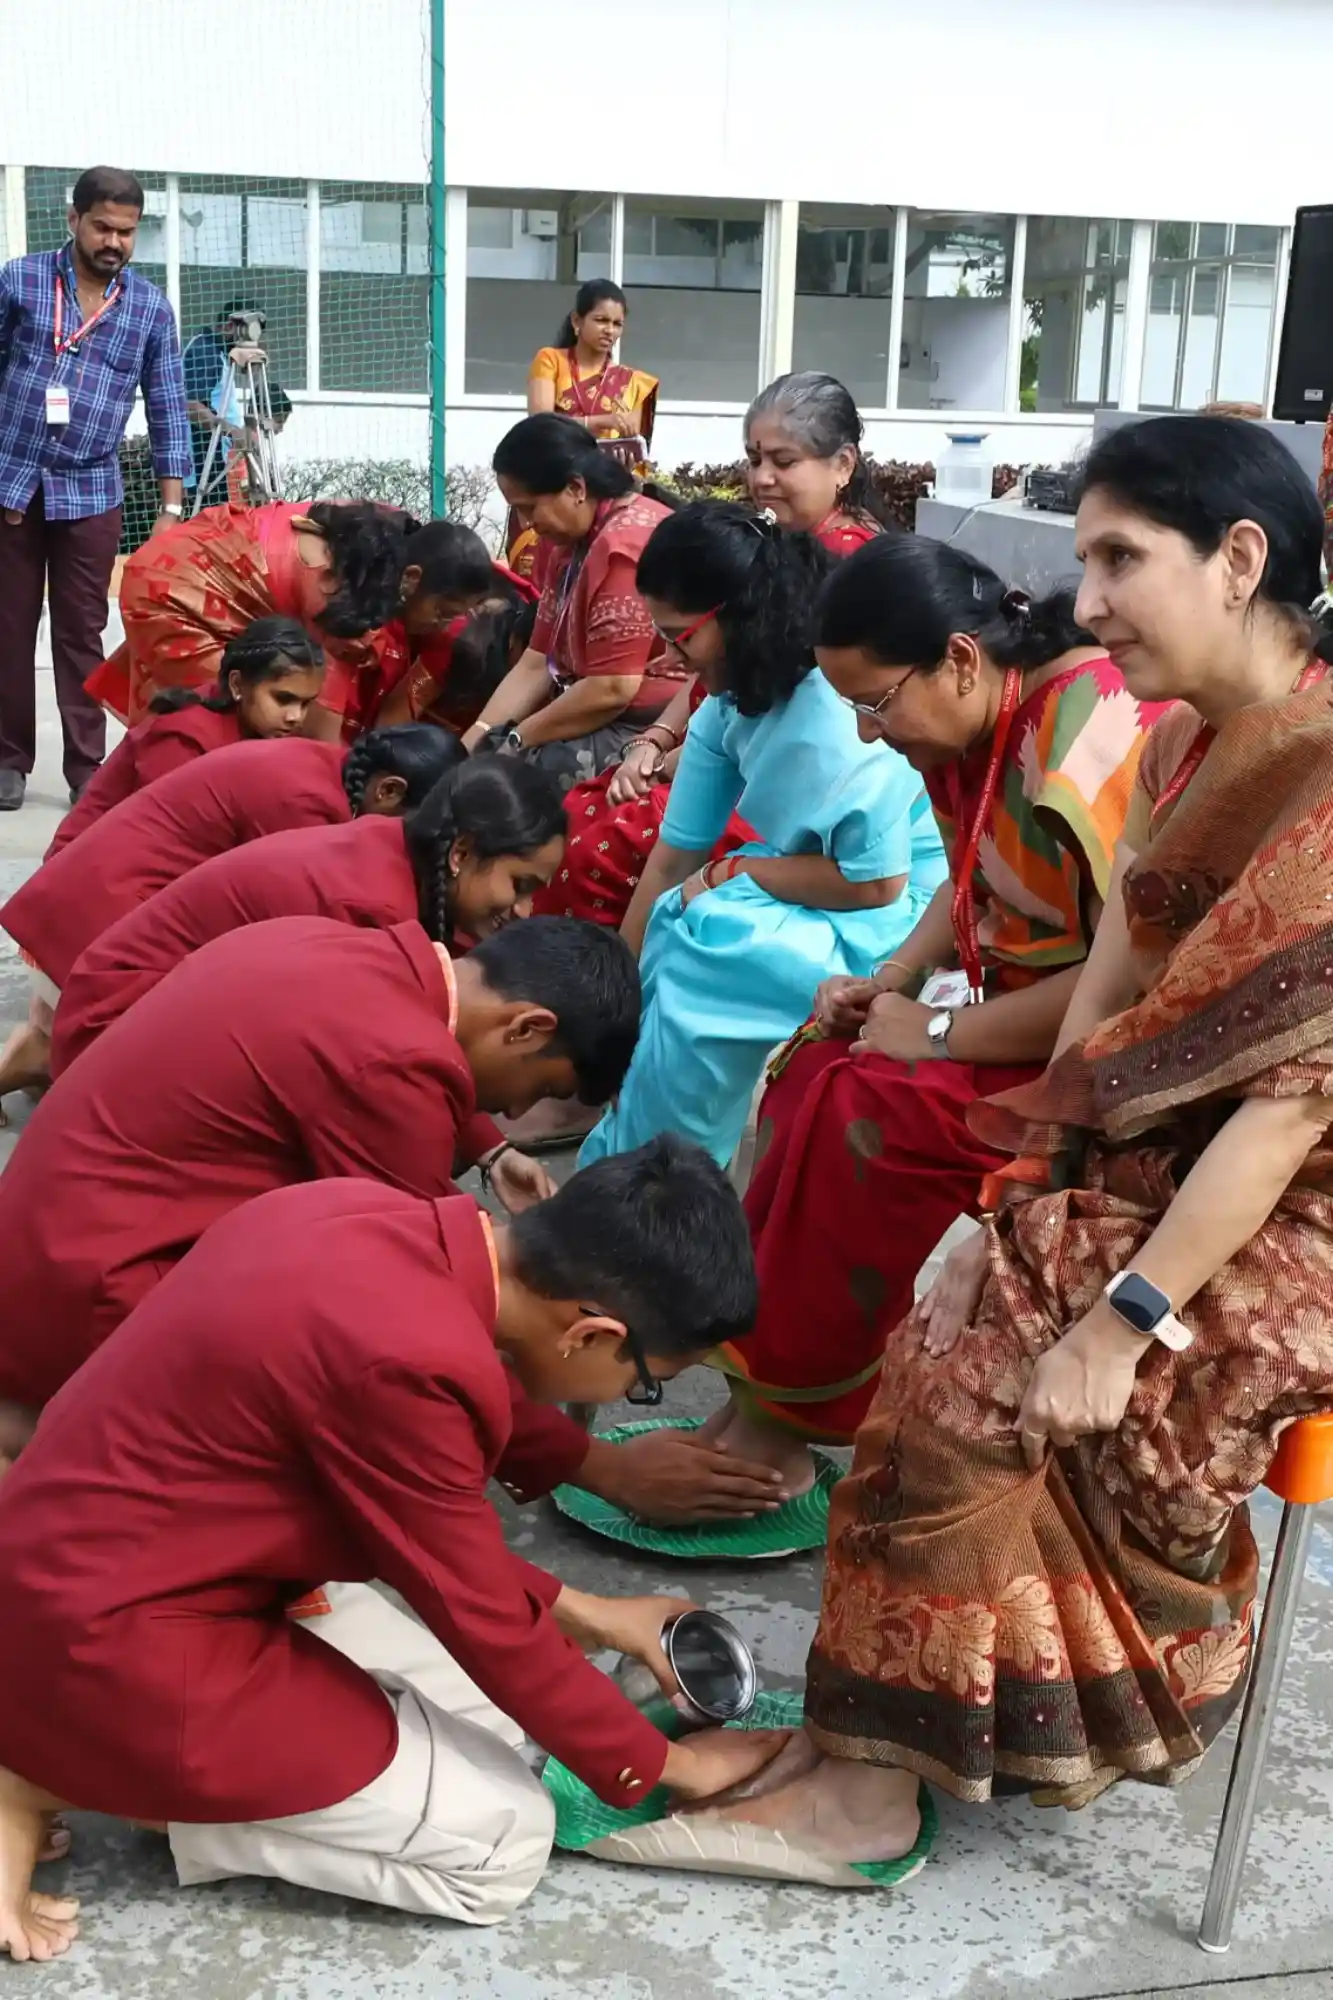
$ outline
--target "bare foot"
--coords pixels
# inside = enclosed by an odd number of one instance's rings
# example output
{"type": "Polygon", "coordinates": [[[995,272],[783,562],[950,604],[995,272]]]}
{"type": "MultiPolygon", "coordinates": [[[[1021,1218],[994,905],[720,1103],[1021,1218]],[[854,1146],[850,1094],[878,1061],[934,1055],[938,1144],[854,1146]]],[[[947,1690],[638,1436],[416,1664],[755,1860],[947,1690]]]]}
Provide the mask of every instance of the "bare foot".
{"type": "Polygon", "coordinates": [[[51,1038],[31,1022],[24,1022],[12,1032],[0,1053],[0,1097],[6,1093],[49,1083],[51,1038]]]}
{"type": "Polygon", "coordinates": [[[813,1769],[782,1788],[722,1809],[722,1817],[775,1829],[794,1845],[806,1847],[847,1863],[894,1860],[910,1852],[919,1835],[918,1779],[908,1771],[822,1757],[813,1769]]]}
{"type": "Polygon", "coordinates": [[[48,1815],[45,1838],[38,1856],[39,1863],[50,1863],[65,1859],[68,1855],[72,1844],[72,1833],[58,1815],[48,1815]]]}
{"type": "Polygon", "coordinates": [[[722,1442],[734,1419],[736,1412],[736,1403],[729,1399],[703,1422],[694,1435],[698,1443],[716,1448],[722,1442]]]}
{"type": "MultiPolygon", "coordinates": [[[[804,1729],[796,1729],[776,1757],[752,1778],[704,1802],[703,1809],[721,1811],[729,1817],[740,1817],[728,1809],[734,1805],[759,1799],[788,1786],[814,1769],[822,1755],[804,1729]]],[[[700,1807],[687,1805],[676,1808],[682,1812],[696,1812],[700,1807]]]]}
{"type": "Polygon", "coordinates": [[[780,1474],[783,1491],[789,1499],[808,1491],[815,1485],[816,1470],[808,1445],[790,1430],[769,1420],[752,1408],[736,1402],[725,1430],[726,1450],[734,1457],[767,1466],[780,1474]]]}
{"type": "Polygon", "coordinates": [[[47,1961],[66,1952],[78,1933],[76,1899],[52,1897],[32,1891],[31,1878],[46,1835],[53,1801],[10,1771],[0,1771],[0,1950],[7,1950],[16,1962],[47,1961]]]}

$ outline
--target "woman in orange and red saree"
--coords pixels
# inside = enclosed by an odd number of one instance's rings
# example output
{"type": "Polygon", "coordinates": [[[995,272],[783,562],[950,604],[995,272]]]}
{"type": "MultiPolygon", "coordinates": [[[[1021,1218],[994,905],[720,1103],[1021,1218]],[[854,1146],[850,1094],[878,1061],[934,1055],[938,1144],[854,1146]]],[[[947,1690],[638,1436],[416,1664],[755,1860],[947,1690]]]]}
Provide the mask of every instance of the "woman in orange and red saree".
{"type": "Polygon", "coordinates": [[[310,732],[337,739],[348,716],[354,733],[365,690],[383,678],[386,663],[370,636],[389,626],[384,645],[394,651],[392,621],[417,642],[481,599],[490,580],[490,559],[478,537],[452,523],[417,525],[410,518],[367,502],[320,501],[302,505],[278,502],[257,508],[213,507],[154,536],[127,559],[119,599],[127,638],[88,680],[88,691],[124,722],[142,721],[154,696],[166,688],[205,690],[216,682],[223,648],[255,619],[276,614],[297,619],[324,647],[327,670],[310,732]]]}
{"type": "MultiPolygon", "coordinates": [[[[849,391],[831,376],[808,372],[781,376],[760,393],[748,411],[744,425],[750,498],[783,528],[813,534],[835,558],[851,554],[886,527],[861,454],[862,421],[849,391]]],[[[540,898],[543,913],[573,915],[619,927],[659,832],[689,719],[707,692],[693,675],[662,715],[629,744],[617,768],[577,786],[566,799],[571,833],[562,869],[540,898]]],[[[744,823],[734,818],[716,852],[722,857],[751,837],[744,823]]]]}
{"type": "MultiPolygon", "coordinates": [[[[596,439],[628,465],[641,462],[652,443],[659,379],[613,359],[625,327],[628,308],[624,291],[609,279],[592,279],[582,285],[553,345],[539,350],[531,363],[528,384],[528,413],[563,412],[583,424],[596,439]]],[[[537,538],[533,529],[511,514],[507,543],[509,566],[525,577],[532,574],[537,538]]]]}
{"type": "Polygon", "coordinates": [[[541,592],[531,644],[462,738],[470,750],[483,743],[540,764],[566,793],[577,781],[596,775],[617,758],[629,740],[658,717],[686,678],[656,633],[635,581],[638,560],[652,532],[672,509],[636,484],[628,470],[601,451],[589,432],[566,416],[552,413],[526,417],[501,440],[493,460],[501,492],[543,539],[534,581],[541,592]]]}
{"type": "Polygon", "coordinates": [[[1072,591],[1032,603],[963,551],[919,536],[884,536],[849,560],[830,581],[820,613],[818,654],[825,677],[856,708],[861,736],[886,741],[922,772],[950,859],[949,875],[914,930],[868,980],[829,979],[818,993],[814,1019],[775,1060],[759,1113],[756,1163],[746,1202],[761,1278],[761,1308],[753,1336],[723,1356],[733,1395],[714,1425],[729,1446],[772,1463],[795,1491],[813,1480],[808,1441],[849,1443],[868,1411],[888,1333],[911,1307],[917,1274],[948,1227],[977,1210],[983,1176],[1002,1161],[967,1130],[972,1102],[1036,1075],[1050,1055],[1106,895],[1146,728],[1162,711],[1131,696],[1102,648],[1074,622],[1072,591]]]}
{"type": "Polygon", "coordinates": [[[822,1614],[809,1665],[805,1728],[768,1796],[733,1809],[796,1840],[859,1858],[900,1853],[913,1842],[918,1773],[970,1802],[1025,1788],[1041,1803],[1078,1806],[1123,1776],[1170,1784],[1189,1774],[1240,1700],[1251,1642],[1258,1564],[1246,1506],[1287,1424],[1333,1404],[1333,1148],[1333,693],[1307,606],[1319,592],[1322,516],[1312,488],[1279,442],[1241,420],[1182,416],[1116,431],[1091,453],[1078,518],[1079,620],[1100,638],[1140,700],[1182,699],[1148,738],[1107,911],[1044,1076],[972,1114],[983,1142],[1017,1150],[1010,1201],[953,1260],[952,1305],[924,1302],[891,1335],[878,1395],[832,1507],[822,1614]]]}

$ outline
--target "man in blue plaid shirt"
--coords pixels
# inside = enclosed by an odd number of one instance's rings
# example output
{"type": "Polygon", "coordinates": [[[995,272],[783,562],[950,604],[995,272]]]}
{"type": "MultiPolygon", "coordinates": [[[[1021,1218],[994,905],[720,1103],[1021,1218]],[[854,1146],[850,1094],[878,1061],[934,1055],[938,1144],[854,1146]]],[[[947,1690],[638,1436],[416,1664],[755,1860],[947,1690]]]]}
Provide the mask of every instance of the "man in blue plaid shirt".
{"type": "Polygon", "coordinates": [[[21,257],[0,268],[0,811],[21,806],[36,749],[35,650],[44,592],[49,595],[54,674],[64,742],[64,774],[73,801],[105,756],[105,716],[83,687],[101,658],[109,585],[120,538],[122,490],[118,451],[139,389],[143,394],[160,497],[159,526],[181,518],[183,485],[193,462],[178,338],[171,307],[162,292],[129,267],[143,206],[143,190],[132,174],[101,166],[82,173],[73,190],[68,241],[60,250],[21,257]]]}

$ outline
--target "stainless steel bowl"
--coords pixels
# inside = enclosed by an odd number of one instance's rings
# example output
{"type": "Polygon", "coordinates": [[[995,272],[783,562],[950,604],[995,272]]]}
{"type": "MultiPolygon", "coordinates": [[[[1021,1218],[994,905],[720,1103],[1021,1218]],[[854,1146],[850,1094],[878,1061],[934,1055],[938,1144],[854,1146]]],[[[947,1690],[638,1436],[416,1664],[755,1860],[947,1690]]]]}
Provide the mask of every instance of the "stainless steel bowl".
{"type": "MultiPolygon", "coordinates": [[[[757,1690],[757,1673],[753,1657],[743,1637],[728,1621],[711,1611],[692,1611],[667,1622],[662,1629],[662,1645],[682,1690],[669,1704],[693,1728],[742,1719],[753,1706],[757,1690]]],[[[626,1655],[615,1669],[615,1678],[628,1699],[646,1712],[669,1705],[649,1668],[626,1655]]]]}

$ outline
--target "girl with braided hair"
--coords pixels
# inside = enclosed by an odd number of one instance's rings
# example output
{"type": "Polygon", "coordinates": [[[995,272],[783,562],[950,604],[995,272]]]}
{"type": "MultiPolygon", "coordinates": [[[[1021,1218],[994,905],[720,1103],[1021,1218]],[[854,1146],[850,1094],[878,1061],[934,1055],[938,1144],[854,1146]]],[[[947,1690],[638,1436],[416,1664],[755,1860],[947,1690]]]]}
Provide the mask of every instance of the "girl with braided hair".
{"type": "Polygon", "coordinates": [[[73,846],[53,855],[0,910],[0,926],[17,942],[31,969],[33,992],[28,1022],[13,1035],[0,1057],[0,1094],[44,1081],[49,1072],[50,1034],[58,996],[80,954],[121,916],[211,856],[273,832],[300,826],[337,824],[364,813],[401,814],[417,806],[457,752],[448,736],[427,724],[370,732],[352,750],[302,737],[237,743],[182,766],[108,810],[73,846]]]}
{"type": "MultiPolygon", "coordinates": [[[[455,954],[466,940],[480,942],[516,918],[530,916],[535,894],[557,869],[564,847],[565,815],[558,791],[546,774],[505,759],[468,760],[455,738],[444,738],[458,768],[446,769],[418,807],[399,819],[371,811],[342,826],[310,826],[279,832],[218,854],[127,912],[83,952],[62,992],[52,1044],[51,1073],[57,1077],[96,1037],[183,958],[225,931],[282,916],[316,915],[381,929],[417,917],[431,938],[455,954]]],[[[386,732],[375,732],[350,754],[362,769],[386,732]]]]}
{"type": "Polygon", "coordinates": [[[274,616],[256,619],[224,648],[215,686],[205,695],[182,687],[165,690],[152,699],[148,719],[134,726],[95,774],[62,821],[48,850],[48,858],[69,844],[113,806],[192,758],[243,740],[298,734],[324,679],[324,658],[321,646],[293,619],[274,616]]]}

